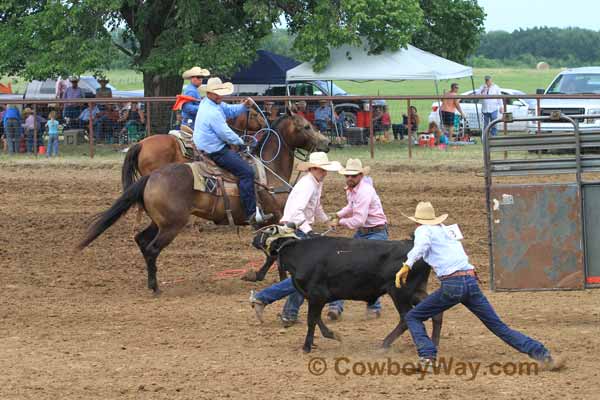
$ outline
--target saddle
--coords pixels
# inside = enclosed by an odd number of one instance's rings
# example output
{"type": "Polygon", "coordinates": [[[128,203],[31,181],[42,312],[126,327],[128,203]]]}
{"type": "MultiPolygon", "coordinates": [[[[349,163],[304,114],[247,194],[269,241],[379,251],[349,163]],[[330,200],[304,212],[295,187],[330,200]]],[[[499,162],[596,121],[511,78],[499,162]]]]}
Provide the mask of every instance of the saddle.
{"type": "MultiPolygon", "coordinates": [[[[194,181],[194,190],[205,192],[217,197],[222,197],[228,222],[231,226],[235,225],[231,210],[231,204],[230,197],[236,197],[240,202],[239,180],[236,176],[220,168],[204,153],[197,153],[196,152],[197,160],[191,163],[186,163],[193,173],[194,181]]],[[[257,180],[255,184],[257,194],[261,191],[268,190],[266,172],[263,163],[257,163],[249,156],[241,155],[254,169],[257,180]]],[[[213,202],[213,208],[217,205],[213,202]]],[[[257,195],[257,203],[259,198],[257,195]]]]}
{"type": "Polygon", "coordinates": [[[193,143],[193,130],[187,126],[181,125],[180,130],[171,130],[168,134],[178,139],[178,142],[183,155],[188,159],[193,160],[195,151],[193,143]]]}
{"type": "MultiPolygon", "coordinates": [[[[218,196],[222,196],[224,190],[228,196],[239,196],[239,178],[229,172],[222,169],[218,166],[203,152],[196,152],[196,161],[187,164],[194,174],[194,189],[197,190],[210,193],[218,196]],[[211,182],[218,182],[220,179],[224,185],[212,185],[211,182]]],[[[266,171],[262,163],[257,163],[250,157],[242,154],[242,158],[253,168],[255,173],[257,186],[257,191],[265,190],[268,188],[266,171]]]]}

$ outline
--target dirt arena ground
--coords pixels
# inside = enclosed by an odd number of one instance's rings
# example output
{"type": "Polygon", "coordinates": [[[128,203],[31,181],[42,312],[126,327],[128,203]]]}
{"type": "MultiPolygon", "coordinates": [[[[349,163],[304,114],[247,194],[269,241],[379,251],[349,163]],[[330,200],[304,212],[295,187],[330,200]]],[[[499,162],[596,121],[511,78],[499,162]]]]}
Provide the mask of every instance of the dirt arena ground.
{"type": "MultiPolygon", "coordinates": [[[[398,321],[389,298],[384,298],[382,319],[365,320],[363,303],[348,303],[343,320],[330,325],[345,338],[341,343],[316,337],[317,348],[309,356],[300,352],[306,329],[304,324],[283,330],[276,317],[284,302],[267,307],[265,324],[259,324],[247,302],[250,289],[262,289],[277,279],[271,272],[264,283],[248,283],[235,278],[218,279],[218,271],[245,268],[260,261],[261,255],[250,247],[250,231],[242,228],[240,237],[229,227],[216,227],[196,219],[160,257],[158,273],[163,294],[156,298],[146,290],[146,274],[142,258],[132,238],[133,215],[125,217],[81,254],[72,251],[91,215],[108,207],[120,192],[118,163],[78,167],[40,163],[22,166],[0,165],[0,288],[0,399],[322,399],[407,398],[436,399],[600,399],[599,355],[600,345],[599,291],[516,293],[494,293],[487,291],[488,263],[483,180],[474,170],[451,174],[434,170],[424,173],[406,172],[401,168],[375,167],[374,179],[391,223],[391,238],[407,238],[413,226],[401,217],[400,211],[411,212],[418,200],[428,199],[462,225],[467,253],[480,268],[487,294],[499,313],[510,325],[546,343],[550,348],[568,356],[568,368],[561,372],[541,372],[537,375],[514,374],[516,364],[529,359],[506,346],[461,306],[445,313],[440,354],[457,362],[478,362],[483,364],[477,375],[455,369],[454,373],[427,376],[409,375],[410,369],[398,370],[417,358],[408,333],[401,337],[387,353],[379,349],[380,342],[398,321]],[[486,366],[502,362],[507,372],[498,376],[486,366]],[[385,369],[369,369],[375,365],[385,369]]],[[[344,204],[341,177],[329,175],[325,197],[326,210],[333,211],[344,204]]]]}

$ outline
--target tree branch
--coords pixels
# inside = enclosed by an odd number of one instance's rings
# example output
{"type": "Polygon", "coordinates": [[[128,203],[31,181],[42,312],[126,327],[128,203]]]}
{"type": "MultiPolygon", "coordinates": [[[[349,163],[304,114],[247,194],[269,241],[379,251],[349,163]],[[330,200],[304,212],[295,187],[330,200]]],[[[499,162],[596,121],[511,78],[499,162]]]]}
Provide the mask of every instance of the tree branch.
{"type": "Polygon", "coordinates": [[[133,52],[125,47],[116,42],[117,41],[112,40],[113,45],[123,52],[125,54],[128,56],[133,58],[135,56],[134,52],[133,52]]]}

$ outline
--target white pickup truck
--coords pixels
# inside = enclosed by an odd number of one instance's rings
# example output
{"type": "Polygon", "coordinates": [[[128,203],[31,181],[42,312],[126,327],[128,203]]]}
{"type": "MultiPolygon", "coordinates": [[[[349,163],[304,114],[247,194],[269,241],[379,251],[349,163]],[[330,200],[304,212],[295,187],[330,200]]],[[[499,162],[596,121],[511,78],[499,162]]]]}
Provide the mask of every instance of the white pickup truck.
{"type": "MultiPolygon", "coordinates": [[[[568,69],[559,73],[546,90],[540,88],[536,92],[539,94],[568,94],[593,95],[600,94],[600,67],[585,67],[581,68],[568,69]]],[[[540,112],[541,116],[550,115],[553,110],[559,110],[566,115],[576,115],[581,114],[598,115],[598,118],[578,118],[580,131],[593,130],[600,130],[600,99],[583,99],[542,99],[540,105],[540,112]]],[[[573,131],[572,124],[565,122],[543,122],[540,127],[541,132],[550,132],[573,131]]],[[[529,125],[529,131],[533,133],[537,132],[537,122],[531,122],[529,125]]]]}

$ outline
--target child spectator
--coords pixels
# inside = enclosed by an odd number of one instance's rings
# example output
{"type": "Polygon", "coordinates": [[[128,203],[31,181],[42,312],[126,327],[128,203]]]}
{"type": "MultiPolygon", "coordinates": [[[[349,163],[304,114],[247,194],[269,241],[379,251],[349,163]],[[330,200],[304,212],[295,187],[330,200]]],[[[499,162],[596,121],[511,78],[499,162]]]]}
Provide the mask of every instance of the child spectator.
{"type": "Polygon", "coordinates": [[[45,123],[48,130],[48,142],[46,152],[46,156],[49,157],[53,154],[54,156],[58,156],[58,141],[59,127],[59,123],[56,119],[56,111],[51,111],[49,115],[49,120],[45,123]]]}
{"type": "Polygon", "coordinates": [[[437,124],[434,120],[429,123],[428,129],[426,133],[429,134],[433,134],[435,138],[435,143],[440,145],[440,141],[442,133],[437,124]]]}

